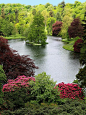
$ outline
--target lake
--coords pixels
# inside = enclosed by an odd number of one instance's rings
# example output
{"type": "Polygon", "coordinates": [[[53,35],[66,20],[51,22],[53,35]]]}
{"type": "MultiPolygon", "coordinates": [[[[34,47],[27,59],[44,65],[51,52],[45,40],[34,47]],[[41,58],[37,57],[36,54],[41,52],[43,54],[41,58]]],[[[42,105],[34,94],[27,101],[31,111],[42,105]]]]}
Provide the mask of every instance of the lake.
{"type": "Polygon", "coordinates": [[[54,81],[57,81],[57,83],[63,82],[68,83],[72,83],[75,78],[75,76],[78,72],[80,67],[79,58],[79,54],[77,53],[73,53],[75,52],[68,51],[62,48],[64,44],[61,40],[61,38],[59,37],[47,36],[47,40],[48,44],[44,47],[40,46],[36,46],[26,45],[25,41],[23,40],[18,39],[16,40],[8,40],[8,45],[9,43],[10,47],[16,50],[17,50],[20,55],[29,55],[30,58],[34,60],[35,65],[39,67],[40,68],[35,70],[35,75],[40,74],[38,73],[46,72],[48,76],[49,74],[54,81]]]}

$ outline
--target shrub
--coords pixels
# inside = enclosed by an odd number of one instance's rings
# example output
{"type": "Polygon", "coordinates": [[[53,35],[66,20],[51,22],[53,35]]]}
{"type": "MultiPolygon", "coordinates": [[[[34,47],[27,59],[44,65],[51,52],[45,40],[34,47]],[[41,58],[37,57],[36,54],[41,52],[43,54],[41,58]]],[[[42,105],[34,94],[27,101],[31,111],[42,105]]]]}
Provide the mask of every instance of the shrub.
{"type": "Polygon", "coordinates": [[[57,36],[61,30],[62,22],[60,21],[55,21],[57,22],[53,24],[52,27],[52,34],[53,36],[57,36]]]}
{"type": "Polygon", "coordinates": [[[11,115],[9,114],[14,115],[85,115],[86,113],[86,104],[83,100],[77,101],[79,100],[67,99],[65,103],[61,105],[54,105],[56,106],[53,105],[52,107],[51,103],[49,106],[48,104],[40,105],[36,104],[38,105],[30,104],[29,104],[27,108],[23,108],[13,111],[7,110],[3,111],[2,115],[11,115]]]}
{"type": "Polygon", "coordinates": [[[8,108],[11,109],[21,108],[19,107],[24,107],[24,103],[25,103],[30,100],[30,95],[31,97],[30,92],[30,90],[31,88],[29,84],[29,83],[31,80],[35,81],[35,78],[33,77],[27,77],[23,75],[24,76],[19,76],[14,80],[8,80],[8,83],[3,86],[4,97],[4,101],[5,100],[7,101],[5,102],[7,106],[5,106],[5,103],[2,107],[6,109],[8,108]],[[9,107],[9,104],[10,103],[13,107],[14,108],[9,107]]]}
{"type": "Polygon", "coordinates": [[[76,52],[80,52],[80,50],[82,46],[83,40],[82,39],[78,39],[73,46],[74,48],[75,53],[76,52]]]}
{"type": "Polygon", "coordinates": [[[64,82],[57,84],[54,88],[58,87],[58,88],[60,92],[60,98],[64,98],[77,99],[75,98],[83,99],[84,97],[82,90],[83,89],[79,87],[78,84],[71,83],[65,84],[64,83],[64,82]]]}
{"type": "Polygon", "coordinates": [[[14,50],[9,47],[8,42],[7,40],[2,37],[0,37],[0,64],[3,65],[3,68],[7,77],[7,79],[15,79],[17,76],[22,75],[30,76],[34,75],[34,73],[35,71],[33,70],[37,68],[32,60],[33,59],[31,59],[27,56],[21,56],[17,53],[15,52],[18,52],[14,50]]]}
{"type": "Polygon", "coordinates": [[[79,18],[75,18],[72,22],[68,29],[68,33],[70,38],[74,38],[78,36],[81,38],[84,34],[84,31],[83,26],[82,26],[79,18]]]}
{"type": "Polygon", "coordinates": [[[3,95],[4,95],[2,91],[2,88],[3,82],[6,82],[6,77],[5,73],[3,69],[3,66],[0,65],[0,105],[3,104],[3,95]]]}
{"type": "Polygon", "coordinates": [[[31,81],[30,82],[31,87],[32,87],[31,91],[32,97],[32,99],[37,101],[39,103],[46,102],[50,102],[48,103],[53,102],[60,102],[61,101],[59,96],[58,87],[55,91],[55,89],[53,89],[56,83],[57,82],[55,82],[52,80],[51,80],[49,75],[45,75],[47,74],[44,72],[35,76],[35,82],[31,81]]]}

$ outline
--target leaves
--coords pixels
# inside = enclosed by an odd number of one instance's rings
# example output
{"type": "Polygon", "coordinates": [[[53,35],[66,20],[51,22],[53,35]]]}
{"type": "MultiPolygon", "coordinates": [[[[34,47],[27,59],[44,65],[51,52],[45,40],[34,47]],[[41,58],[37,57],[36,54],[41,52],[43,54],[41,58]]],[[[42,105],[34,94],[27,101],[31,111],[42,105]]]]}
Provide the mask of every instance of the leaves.
{"type": "Polygon", "coordinates": [[[37,68],[34,63],[33,60],[28,57],[28,55],[23,55],[21,56],[17,53],[15,52],[18,52],[10,48],[7,42],[7,40],[2,37],[0,37],[0,64],[3,64],[3,68],[7,77],[7,79],[10,78],[10,79],[14,79],[19,75],[24,75],[29,76],[34,75],[34,73],[35,71],[33,70],[37,68]]]}

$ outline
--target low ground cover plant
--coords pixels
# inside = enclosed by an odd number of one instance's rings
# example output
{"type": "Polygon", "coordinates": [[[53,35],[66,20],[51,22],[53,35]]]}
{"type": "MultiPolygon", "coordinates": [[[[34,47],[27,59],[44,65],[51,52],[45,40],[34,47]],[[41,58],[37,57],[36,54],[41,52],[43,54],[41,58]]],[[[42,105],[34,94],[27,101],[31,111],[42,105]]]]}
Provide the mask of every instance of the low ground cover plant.
{"type": "Polygon", "coordinates": [[[67,99],[64,104],[61,105],[53,104],[53,107],[52,104],[49,104],[43,103],[40,105],[37,104],[37,105],[29,103],[27,107],[19,109],[18,109],[14,111],[7,110],[3,111],[2,115],[85,115],[86,113],[86,103],[82,100],[78,101],[80,100],[74,99],[76,100],[71,99],[67,99]]]}

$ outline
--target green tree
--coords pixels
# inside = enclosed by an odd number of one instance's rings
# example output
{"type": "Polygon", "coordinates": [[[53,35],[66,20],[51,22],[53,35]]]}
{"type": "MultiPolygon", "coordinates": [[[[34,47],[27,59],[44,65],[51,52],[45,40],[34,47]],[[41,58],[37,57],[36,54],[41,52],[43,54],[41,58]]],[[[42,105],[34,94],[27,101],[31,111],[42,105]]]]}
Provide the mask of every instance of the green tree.
{"type": "Polygon", "coordinates": [[[37,11],[36,11],[35,7],[32,11],[32,14],[35,15],[37,11]]]}
{"type": "Polygon", "coordinates": [[[2,90],[3,82],[6,81],[6,77],[5,73],[3,69],[3,67],[4,66],[0,65],[0,106],[3,102],[3,94],[2,90]]]}
{"type": "Polygon", "coordinates": [[[51,17],[47,19],[47,33],[48,35],[52,35],[52,26],[56,21],[57,20],[53,17],[51,17]]]}
{"type": "Polygon", "coordinates": [[[5,19],[5,15],[4,8],[2,8],[1,11],[1,16],[4,20],[5,19]]]}
{"type": "Polygon", "coordinates": [[[5,36],[13,35],[12,34],[12,30],[13,32],[14,27],[13,23],[8,21],[4,21],[2,28],[2,31],[5,36]]]}
{"type": "Polygon", "coordinates": [[[59,12],[57,12],[56,15],[56,20],[58,21],[62,21],[61,16],[59,12]]]}
{"type": "Polygon", "coordinates": [[[68,39],[69,41],[68,28],[73,20],[73,18],[67,15],[66,14],[63,18],[62,23],[63,21],[63,23],[60,35],[61,35],[63,39],[68,39]]]}
{"type": "Polygon", "coordinates": [[[47,76],[45,72],[42,72],[42,73],[35,76],[35,80],[36,78],[35,82],[31,81],[30,82],[31,88],[32,86],[31,91],[31,96],[32,94],[31,98],[34,99],[39,103],[46,102],[50,102],[48,103],[53,102],[57,102],[61,101],[59,95],[58,86],[56,90],[54,90],[54,88],[56,84],[56,81],[55,83],[52,79],[51,80],[49,75],[48,74],[47,76]]]}
{"type": "Polygon", "coordinates": [[[33,21],[28,31],[29,33],[28,34],[28,38],[27,39],[31,42],[32,42],[44,45],[46,44],[46,40],[47,38],[45,32],[45,25],[43,21],[44,21],[44,18],[40,12],[37,12],[33,19],[33,21]]]}
{"type": "Polygon", "coordinates": [[[42,14],[44,18],[45,27],[46,27],[46,23],[49,16],[49,12],[48,14],[47,10],[43,10],[42,13],[42,14]]]}
{"type": "Polygon", "coordinates": [[[81,68],[76,76],[76,77],[78,81],[78,83],[81,87],[86,88],[86,39],[82,45],[82,47],[80,51],[81,52],[80,57],[80,64],[84,67],[81,68]]]}
{"type": "Polygon", "coordinates": [[[16,8],[15,13],[15,18],[17,24],[18,22],[18,10],[16,8]]]}

